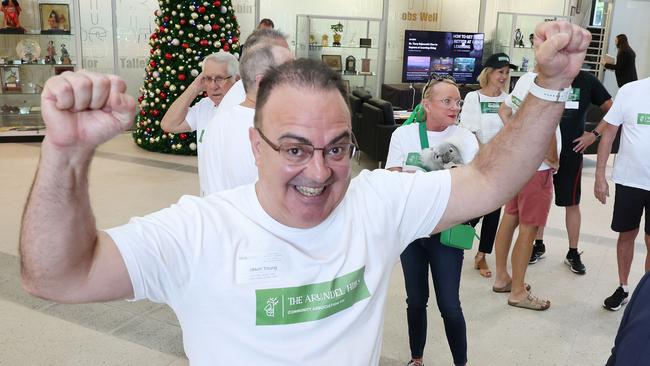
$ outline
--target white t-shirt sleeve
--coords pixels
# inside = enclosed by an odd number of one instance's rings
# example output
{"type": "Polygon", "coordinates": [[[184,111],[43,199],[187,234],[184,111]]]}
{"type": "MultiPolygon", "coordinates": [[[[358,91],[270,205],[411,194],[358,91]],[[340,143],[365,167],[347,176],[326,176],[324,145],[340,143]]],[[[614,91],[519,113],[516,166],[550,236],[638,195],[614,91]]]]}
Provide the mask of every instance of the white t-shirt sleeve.
{"type": "Polygon", "coordinates": [[[181,297],[191,277],[195,261],[200,252],[199,222],[201,217],[196,202],[199,198],[184,195],[178,203],[170,207],[143,217],[135,217],[127,224],[107,230],[107,232],[115,242],[122,256],[130,277],[134,292],[134,300],[147,299],[156,302],[172,304],[181,297]]]}
{"type": "Polygon", "coordinates": [[[200,102],[193,105],[195,106],[190,107],[186,116],[185,119],[192,131],[196,131],[199,117],[199,114],[200,102]]]}
{"type": "Polygon", "coordinates": [[[472,132],[477,132],[480,128],[480,115],[481,113],[479,100],[477,91],[472,91],[467,94],[464,100],[463,107],[460,114],[460,121],[459,126],[467,129],[472,132]]]}
{"type": "Polygon", "coordinates": [[[625,86],[618,91],[618,92],[611,107],[603,119],[610,125],[619,126],[623,125],[625,113],[624,115],[623,101],[625,100],[625,86]]]}
{"type": "Polygon", "coordinates": [[[391,138],[385,166],[386,169],[396,167],[402,167],[406,157],[406,151],[404,151],[403,142],[404,134],[402,129],[407,127],[406,126],[397,128],[391,136],[391,138]]]}

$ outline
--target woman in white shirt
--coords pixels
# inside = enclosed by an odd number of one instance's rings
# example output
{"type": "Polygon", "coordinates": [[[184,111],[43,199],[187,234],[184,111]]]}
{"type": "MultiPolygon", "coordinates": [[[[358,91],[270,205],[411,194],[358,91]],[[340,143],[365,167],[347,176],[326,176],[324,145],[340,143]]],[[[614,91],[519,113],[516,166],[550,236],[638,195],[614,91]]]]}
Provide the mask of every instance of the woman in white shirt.
{"type": "MultiPolygon", "coordinates": [[[[510,82],[510,69],[516,67],[511,64],[508,56],[502,52],[490,56],[485,63],[484,67],[477,80],[481,86],[480,90],[471,92],[466,95],[460,117],[460,126],[464,127],[473,132],[481,145],[486,144],[503,128],[503,123],[498,114],[499,107],[506,97],[510,82]]],[[[493,246],[501,212],[500,208],[482,217],[482,222],[479,248],[475,258],[474,268],[479,270],[482,277],[491,277],[492,274],[485,257],[492,252],[493,246]]]]}

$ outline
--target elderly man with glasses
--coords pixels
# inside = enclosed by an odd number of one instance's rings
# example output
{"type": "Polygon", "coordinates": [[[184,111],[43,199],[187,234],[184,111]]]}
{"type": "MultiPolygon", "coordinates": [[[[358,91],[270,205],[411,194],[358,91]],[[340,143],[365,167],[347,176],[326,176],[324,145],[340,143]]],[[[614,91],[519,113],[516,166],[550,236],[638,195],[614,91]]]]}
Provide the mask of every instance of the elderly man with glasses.
{"type": "Polygon", "coordinates": [[[301,60],[286,63],[265,75],[258,89],[254,127],[248,131],[259,174],[258,182],[205,197],[183,197],[178,204],[106,231],[97,230],[90,203],[87,174],[95,148],[132,124],[136,102],[125,93],[125,83],[118,78],[85,72],[67,73],[48,79],[42,94],[42,111],[47,130],[37,174],[24,212],[20,246],[23,286],[30,294],[60,302],[72,303],[145,298],[171,305],[182,326],[185,351],[192,365],[232,364],[295,365],[377,365],[380,359],[383,312],[392,269],[401,251],[412,241],[491,211],[517,192],[539,165],[562,112],[564,92],[580,69],[590,37],[589,32],[567,22],[546,22],[536,29],[537,59],[541,69],[536,81],[538,89],[527,98],[511,122],[466,166],[438,172],[407,174],[383,170],[365,171],[351,180],[351,117],[340,76],[317,61],[301,60]]]}

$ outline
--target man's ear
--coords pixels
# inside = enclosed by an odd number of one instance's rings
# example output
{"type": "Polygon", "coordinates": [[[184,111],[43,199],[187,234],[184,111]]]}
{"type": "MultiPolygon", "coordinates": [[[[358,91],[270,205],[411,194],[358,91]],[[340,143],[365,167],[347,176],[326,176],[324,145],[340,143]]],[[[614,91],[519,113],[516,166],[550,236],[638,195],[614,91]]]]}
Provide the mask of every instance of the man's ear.
{"type": "Polygon", "coordinates": [[[249,130],[249,138],[251,146],[252,151],[254,156],[256,165],[258,165],[259,160],[260,160],[262,155],[261,148],[261,144],[262,140],[260,136],[259,137],[259,133],[255,127],[250,127],[249,130]]]}
{"type": "Polygon", "coordinates": [[[264,75],[262,74],[258,74],[255,76],[255,80],[256,88],[259,88],[259,85],[264,75]]]}
{"type": "Polygon", "coordinates": [[[235,78],[235,82],[240,80],[241,79],[240,75],[236,75],[235,78]]]}

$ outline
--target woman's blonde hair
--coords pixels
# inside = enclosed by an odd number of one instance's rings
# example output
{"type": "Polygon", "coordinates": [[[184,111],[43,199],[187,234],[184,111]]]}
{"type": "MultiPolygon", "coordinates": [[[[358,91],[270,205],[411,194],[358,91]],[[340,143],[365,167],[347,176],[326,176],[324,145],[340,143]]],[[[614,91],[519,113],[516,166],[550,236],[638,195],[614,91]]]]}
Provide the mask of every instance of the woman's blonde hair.
{"type": "MultiPolygon", "coordinates": [[[[488,79],[489,74],[499,69],[496,69],[492,67],[484,67],[483,69],[477,78],[477,82],[478,81],[481,88],[483,88],[487,86],[489,82],[488,79]]],[[[510,76],[508,76],[508,80],[507,80],[505,85],[504,86],[504,91],[508,91],[510,87],[510,76]]]]}
{"type": "Polygon", "coordinates": [[[422,93],[422,98],[423,100],[429,97],[434,86],[440,83],[445,83],[450,84],[456,87],[459,87],[453,79],[443,78],[438,79],[432,78],[424,87],[422,93]]]}

